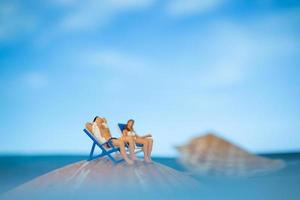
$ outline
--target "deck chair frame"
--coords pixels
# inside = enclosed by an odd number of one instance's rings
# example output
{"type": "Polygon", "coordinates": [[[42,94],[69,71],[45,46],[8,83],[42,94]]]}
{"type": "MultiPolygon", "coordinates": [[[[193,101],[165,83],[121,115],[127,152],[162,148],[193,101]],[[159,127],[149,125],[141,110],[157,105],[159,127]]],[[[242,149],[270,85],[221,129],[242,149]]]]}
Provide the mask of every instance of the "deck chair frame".
{"type": "Polygon", "coordinates": [[[111,141],[108,141],[102,144],[100,144],[97,140],[92,134],[92,133],[85,128],[83,130],[93,142],[93,143],[89,156],[88,161],[89,161],[106,156],[108,156],[111,161],[115,164],[119,163],[125,160],[123,159],[118,159],[120,160],[115,159],[112,155],[113,153],[120,152],[120,150],[119,148],[114,146],[111,141]],[[97,146],[101,149],[102,153],[98,155],[94,155],[95,147],[97,146]],[[110,149],[106,149],[105,146],[107,146],[108,144],[111,148],[110,149]]]}

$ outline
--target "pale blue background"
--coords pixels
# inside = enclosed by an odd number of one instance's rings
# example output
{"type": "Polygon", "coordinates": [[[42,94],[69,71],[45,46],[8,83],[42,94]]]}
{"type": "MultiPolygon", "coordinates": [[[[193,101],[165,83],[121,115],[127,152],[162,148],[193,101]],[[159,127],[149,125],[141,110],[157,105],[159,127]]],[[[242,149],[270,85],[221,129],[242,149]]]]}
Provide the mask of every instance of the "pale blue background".
{"type": "Polygon", "coordinates": [[[50,0],[42,1],[0,0],[0,153],[87,153],[91,143],[82,131],[84,123],[91,120],[96,115],[105,116],[115,136],[119,135],[115,124],[133,117],[136,121],[136,129],[141,133],[150,131],[155,137],[154,155],[174,156],[176,152],[173,147],[186,142],[193,136],[212,131],[251,151],[260,152],[299,151],[300,145],[300,3],[296,1],[256,0],[252,1],[212,0],[187,1],[177,0],[158,1],[152,0],[116,0],[110,1],[50,0]]]}

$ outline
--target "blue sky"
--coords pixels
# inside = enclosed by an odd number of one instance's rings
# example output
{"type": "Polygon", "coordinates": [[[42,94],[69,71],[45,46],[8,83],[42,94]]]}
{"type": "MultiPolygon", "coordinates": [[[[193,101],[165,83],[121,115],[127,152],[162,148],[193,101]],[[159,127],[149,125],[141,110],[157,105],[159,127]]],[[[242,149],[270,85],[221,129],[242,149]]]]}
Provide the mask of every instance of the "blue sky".
{"type": "Polygon", "coordinates": [[[176,156],[174,146],[188,141],[191,137],[203,134],[208,131],[216,133],[253,152],[299,151],[300,147],[300,37],[300,4],[296,1],[277,1],[267,0],[261,1],[203,0],[179,1],[132,0],[94,1],[66,0],[42,1],[0,0],[0,103],[1,107],[0,146],[0,153],[87,153],[90,147],[90,142],[82,132],[84,123],[91,120],[95,115],[106,116],[114,136],[118,135],[116,124],[131,118],[136,119],[136,128],[139,133],[151,132],[154,136],[155,142],[154,155],[176,156]]]}

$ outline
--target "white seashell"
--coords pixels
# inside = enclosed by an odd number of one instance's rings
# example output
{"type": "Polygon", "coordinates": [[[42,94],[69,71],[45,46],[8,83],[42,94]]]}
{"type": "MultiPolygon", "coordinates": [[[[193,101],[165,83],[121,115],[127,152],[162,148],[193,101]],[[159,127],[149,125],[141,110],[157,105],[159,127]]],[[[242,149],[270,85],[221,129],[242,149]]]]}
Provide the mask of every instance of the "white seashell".
{"type": "MultiPolygon", "coordinates": [[[[36,178],[12,190],[6,194],[7,199],[33,199],[30,197],[36,197],[36,199],[44,199],[45,193],[57,196],[60,199],[65,199],[65,195],[69,198],[69,193],[70,194],[78,198],[75,199],[93,199],[85,196],[87,195],[104,196],[123,199],[127,199],[126,194],[132,199],[132,194],[137,194],[142,195],[143,193],[161,196],[162,194],[168,197],[176,191],[185,195],[189,190],[197,191],[200,187],[199,182],[187,174],[168,167],[158,163],[147,164],[142,161],[136,161],[133,166],[129,166],[124,162],[114,165],[111,161],[106,158],[101,158],[93,161],[81,161],[58,169],[36,178]],[[75,195],[84,195],[84,198],[80,198],[75,195]],[[24,195],[29,198],[12,198],[15,197],[23,197],[24,195]]],[[[158,199],[153,197],[152,199],[158,199]]],[[[161,198],[165,199],[169,198],[161,198]]]]}
{"type": "Polygon", "coordinates": [[[208,134],[201,137],[194,138],[186,145],[176,147],[180,154],[179,158],[179,162],[183,164],[187,169],[194,173],[201,175],[210,175],[233,176],[250,176],[255,175],[260,173],[264,173],[280,169],[284,166],[284,162],[281,160],[274,160],[255,155],[250,153],[245,150],[223,139],[212,134],[208,134]]]}

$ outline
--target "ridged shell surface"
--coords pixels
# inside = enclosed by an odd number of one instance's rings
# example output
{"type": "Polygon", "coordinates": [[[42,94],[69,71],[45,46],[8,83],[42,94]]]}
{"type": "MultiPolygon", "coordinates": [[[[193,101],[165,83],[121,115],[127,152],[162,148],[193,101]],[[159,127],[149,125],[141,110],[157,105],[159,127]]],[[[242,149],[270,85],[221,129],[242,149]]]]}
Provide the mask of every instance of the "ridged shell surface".
{"type": "Polygon", "coordinates": [[[284,166],[284,162],[280,160],[274,160],[266,158],[252,154],[241,148],[231,143],[224,139],[213,134],[210,133],[203,136],[197,137],[191,140],[188,144],[182,146],[176,147],[180,155],[179,160],[186,168],[194,173],[202,175],[210,175],[233,176],[250,176],[268,172],[280,169],[284,166]]]}

